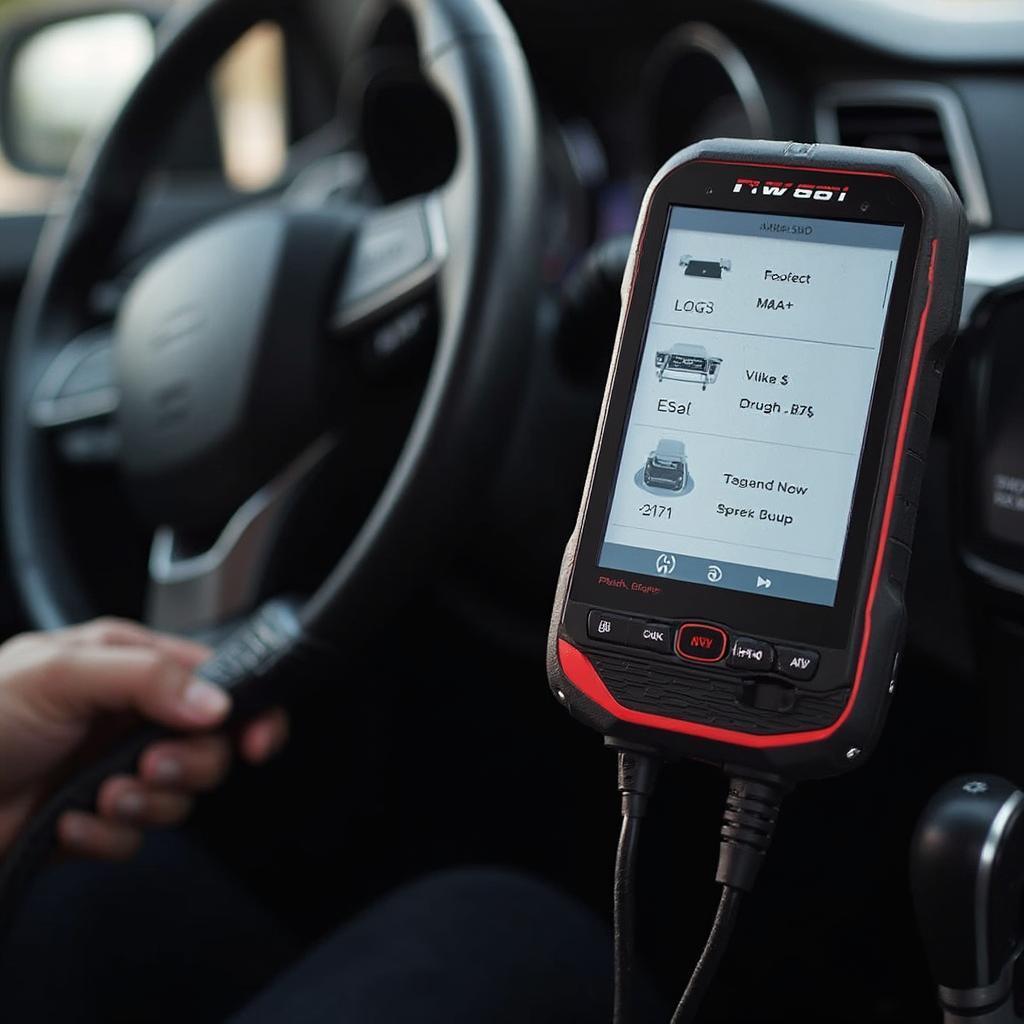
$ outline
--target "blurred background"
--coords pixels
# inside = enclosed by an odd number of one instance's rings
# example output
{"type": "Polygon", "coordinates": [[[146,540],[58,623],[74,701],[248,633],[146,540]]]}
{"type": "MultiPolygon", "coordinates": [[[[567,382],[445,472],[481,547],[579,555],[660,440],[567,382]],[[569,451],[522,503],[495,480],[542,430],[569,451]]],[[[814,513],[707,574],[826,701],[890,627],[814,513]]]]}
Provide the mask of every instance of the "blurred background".
{"type": "MultiPolygon", "coordinates": [[[[44,210],[60,184],[59,172],[65,169],[82,137],[104,126],[152,58],[155,47],[155,20],[174,9],[187,7],[191,0],[164,0],[150,4],[151,19],[135,11],[119,11],[85,3],[54,3],[49,0],[0,0],[0,30],[38,24],[40,19],[80,10],[83,17],[51,26],[18,51],[12,71],[11,86],[0,102],[23,130],[5,142],[18,145],[19,159],[12,162],[8,153],[0,150],[0,213],[29,213],[44,210]],[[37,165],[39,174],[25,169],[37,165]]],[[[280,28],[269,23],[255,27],[229,53],[214,72],[212,91],[224,173],[229,184],[241,191],[257,191],[273,183],[284,169],[287,147],[287,117],[283,42],[280,28]]]]}

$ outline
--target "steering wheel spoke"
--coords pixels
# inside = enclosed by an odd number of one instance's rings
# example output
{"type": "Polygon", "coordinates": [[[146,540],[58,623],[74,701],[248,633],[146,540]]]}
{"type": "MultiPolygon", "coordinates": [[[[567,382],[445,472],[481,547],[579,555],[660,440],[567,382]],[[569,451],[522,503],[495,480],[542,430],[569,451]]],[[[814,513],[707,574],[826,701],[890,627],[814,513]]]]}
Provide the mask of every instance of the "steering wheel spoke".
{"type": "Polygon", "coordinates": [[[442,193],[436,192],[411,198],[370,212],[363,221],[353,242],[331,316],[331,328],[338,335],[361,332],[390,320],[395,321],[431,294],[447,256],[447,234],[444,221],[442,193]]]}
{"type": "Polygon", "coordinates": [[[74,463],[109,463],[117,456],[118,437],[113,418],[120,404],[120,390],[117,384],[114,363],[114,344],[112,327],[104,325],[84,332],[61,349],[44,372],[30,402],[28,413],[30,423],[38,430],[52,436],[58,450],[67,461],[74,463]]]}
{"type": "Polygon", "coordinates": [[[208,631],[252,610],[258,601],[264,573],[283,524],[292,498],[336,445],[335,437],[328,434],[318,439],[276,477],[248,499],[230,518],[213,543],[204,550],[194,550],[174,528],[165,525],[156,530],[150,551],[146,614],[147,622],[155,628],[172,633],[196,634],[208,631]]]}

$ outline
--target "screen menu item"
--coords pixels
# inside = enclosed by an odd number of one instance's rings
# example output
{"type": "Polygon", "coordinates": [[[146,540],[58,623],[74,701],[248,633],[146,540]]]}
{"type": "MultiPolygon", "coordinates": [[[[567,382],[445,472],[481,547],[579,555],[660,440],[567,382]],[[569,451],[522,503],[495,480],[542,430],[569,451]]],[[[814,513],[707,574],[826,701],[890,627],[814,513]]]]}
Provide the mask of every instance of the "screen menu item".
{"type": "Polygon", "coordinates": [[[903,229],[899,226],[677,207],[671,211],[599,561],[600,567],[828,606],[834,605],[903,229]]]}

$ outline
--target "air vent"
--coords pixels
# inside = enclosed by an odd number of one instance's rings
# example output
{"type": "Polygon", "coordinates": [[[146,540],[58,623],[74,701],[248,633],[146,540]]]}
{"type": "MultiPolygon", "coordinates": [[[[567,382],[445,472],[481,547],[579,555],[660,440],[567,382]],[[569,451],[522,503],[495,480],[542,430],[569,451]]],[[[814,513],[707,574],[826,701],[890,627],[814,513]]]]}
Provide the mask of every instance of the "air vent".
{"type": "Polygon", "coordinates": [[[836,110],[839,140],[844,145],[891,150],[904,150],[916,154],[944,174],[959,192],[960,186],[953,167],[944,131],[938,113],[932,109],[911,106],[853,105],[839,105],[836,110]]]}
{"type": "Polygon", "coordinates": [[[818,141],[873,148],[908,151],[916,154],[947,176],[960,195],[973,227],[988,227],[991,220],[990,208],[975,149],[963,109],[956,94],[946,88],[928,83],[894,83],[869,82],[835,85],[819,96],[817,112],[818,141]]]}

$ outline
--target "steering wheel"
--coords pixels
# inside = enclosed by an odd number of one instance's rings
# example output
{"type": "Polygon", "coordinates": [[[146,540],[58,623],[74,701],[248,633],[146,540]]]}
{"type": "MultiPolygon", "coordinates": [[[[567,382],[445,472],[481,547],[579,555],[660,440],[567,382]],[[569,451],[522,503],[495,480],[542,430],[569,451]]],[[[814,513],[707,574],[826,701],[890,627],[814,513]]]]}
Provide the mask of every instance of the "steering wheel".
{"type": "MultiPolygon", "coordinates": [[[[229,620],[241,622],[202,673],[235,691],[237,715],[247,715],[280,698],[305,652],[357,637],[368,616],[381,614],[458,526],[458,513],[507,430],[525,365],[540,265],[542,175],[537,112],[524,54],[497,0],[371,0],[363,14],[369,26],[397,7],[413,26],[420,70],[451,112],[458,152],[452,175],[436,190],[383,208],[265,198],[220,216],[172,243],[138,272],[121,300],[112,329],[97,326],[88,306],[101,272],[124,238],[145,181],[183,99],[201,88],[212,65],[250,26],[291,13],[289,0],[206,0],[167,29],[156,58],[47,221],[24,291],[8,356],[2,496],[15,582],[33,623],[56,628],[102,612],[74,567],[67,531],[57,511],[62,474],[104,448],[97,426],[113,421],[119,437],[116,461],[136,509],[154,528],[148,602],[150,624],[186,633],[229,620]],[[398,456],[342,557],[310,597],[252,605],[291,492],[334,446],[332,436],[371,437],[374,407],[357,399],[363,383],[353,340],[371,324],[397,322],[429,295],[436,305],[437,337],[425,382],[398,456]],[[226,521],[208,549],[178,551],[181,531],[226,521]]],[[[64,807],[91,804],[101,778],[128,766],[151,736],[139,736],[89,770],[43,812],[5,866],[0,896],[24,879],[64,807]]]]}

